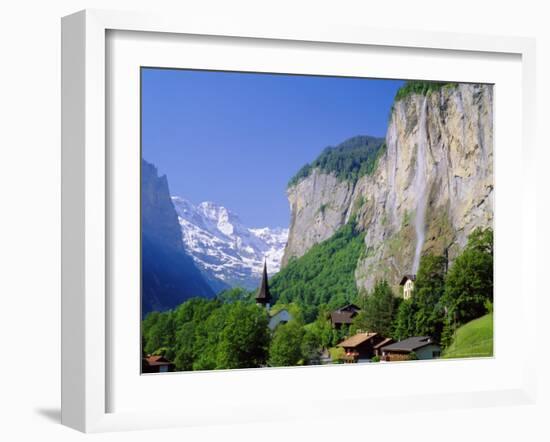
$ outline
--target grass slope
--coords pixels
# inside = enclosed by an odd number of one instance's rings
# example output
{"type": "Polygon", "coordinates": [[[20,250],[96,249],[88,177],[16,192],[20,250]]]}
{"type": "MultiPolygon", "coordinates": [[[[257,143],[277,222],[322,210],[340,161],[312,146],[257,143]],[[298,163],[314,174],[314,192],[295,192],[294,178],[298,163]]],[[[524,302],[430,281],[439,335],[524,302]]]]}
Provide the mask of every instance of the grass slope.
{"type": "Polygon", "coordinates": [[[469,322],[457,329],[454,339],[452,343],[443,354],[443,358],[487,357],[493,355],[493,314],[491,313],[469,322]]]}

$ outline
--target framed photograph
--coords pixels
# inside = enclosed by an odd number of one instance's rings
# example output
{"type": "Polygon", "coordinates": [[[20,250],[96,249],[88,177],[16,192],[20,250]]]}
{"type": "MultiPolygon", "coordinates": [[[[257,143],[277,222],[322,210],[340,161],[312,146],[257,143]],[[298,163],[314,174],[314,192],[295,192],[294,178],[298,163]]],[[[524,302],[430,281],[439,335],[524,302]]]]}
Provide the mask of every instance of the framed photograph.
{"type": "Polygon", "coordinates": [[[263,421],[400,411],[532,403],[535,389],[535,360],[517,357],[517,348],[534,352],[535,282],[526,277],[535,245],[533,180],[534,44],[530,39],[312,26],[298,29],[237,23],[224,24],[102,11],[85,11],[63,18],[62,351],[62,422],[84,432],[263,421]]]}

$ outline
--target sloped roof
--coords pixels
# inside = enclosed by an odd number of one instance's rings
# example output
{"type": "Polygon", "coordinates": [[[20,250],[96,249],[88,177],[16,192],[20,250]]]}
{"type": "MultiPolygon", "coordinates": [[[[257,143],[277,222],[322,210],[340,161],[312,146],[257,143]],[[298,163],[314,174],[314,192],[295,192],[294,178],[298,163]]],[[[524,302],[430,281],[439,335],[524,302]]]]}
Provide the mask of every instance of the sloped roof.
{"type": "Polygon", "coordinates": [[[331,313],[331,319],[332,323],[349,324],[351,324],[354,316],[356,315],[356,312],[350,311],[335,311],[331,313]]]}
{"type": "Polygon", "coordinates": [[[384,346],[384,345],[388,345],[393,342],[393,339],[391,338],[387,338],[383,340],[379,343],[377,344],[372,348],[377,349],[384,346]]]}
{"type": "Polygon", "coordinates": [[[355,347],[371,339],[375,336],[377,336],[377,333],[359,333],[349,338],[338,344],[337,343],[337,347],[355,347]]]}
{"type": "Polygon", "coordinates": [[[407,281],[408,280],[415,281],[416,279],[416,275],[412,274],[408,274],[404,275],[400,282],[400,284],[401,286],[405,284],[407,281]]]}
{"type": "Polygon", "coordinates": [[[350,303],[336,310],[337,311],[359,311],[360,309],[357,305],[353,304],[350,303]]]}
{"type": "Polygon", "coordinates": [[[150,366],[155,366],[172,365],[172,362],[171,362],[163,356],[159,355],[152,355],[154,356],[149,356],[145,358],[147,362],[150,366]]]}
{"type": "Polygon", "coordinates": [[[351,324],[353,318],[360,310],[360,308],[354,304],[348,304],[330,313],[332,323],[351,324]]]}
{"type": "Polygon", "coordinates": [[[396,351],[411,352],[431,344],[438,345],[433,339],[427,336],[419,336],[415,337],[411,337],[401,341],[386,346],[381,349],[384,351],[396,351]]]}

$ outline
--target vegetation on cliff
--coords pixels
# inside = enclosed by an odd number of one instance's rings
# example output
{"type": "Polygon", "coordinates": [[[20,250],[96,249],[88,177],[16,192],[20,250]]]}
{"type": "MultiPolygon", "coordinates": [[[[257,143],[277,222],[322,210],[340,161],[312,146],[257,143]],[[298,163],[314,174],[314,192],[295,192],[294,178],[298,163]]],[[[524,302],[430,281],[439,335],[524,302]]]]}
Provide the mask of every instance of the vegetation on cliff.
{"type": "Polygon", "coordinates": [[[409,96],[414,94],[421,95],[427,95],[431,92],[440,90],[443,88],[452,88],[457,87],[458,83],[441,82],[433,81],[422,81],[412,80],[406,82],[397,92],[395,96],[394,101],[398,101],[403,99],[409,96]]]}
{"type": "Polygon", "coordinates": [[[338,179],[355,182],[361,177],[365,175],[372,174],[376,168],[377,160],[385,150],[385,139],[369,136],[355,136],[334,147],[330,146],[324,149],[320,155],[311,163],[304,165],[289,181],[288,186],[291,187],[310,175],[315,168],[319,169],[328,174],[334,174],[338,179]]]}
{"type": "Polygon", "coordinates": [[[357,295],[357,288],[354,274],[358,259],[364,246],[363,242],[364,234],[357,232],[354,223],[347,223],[329,239],[313,246],[306,254],[299,258],[290,260],[287,266],[272,278],[270,287],[272,294],[278,302],[287,303],[294,302],[302,308],[306,321],[309,322],[317,316],[318,308],[321,304],[327,304],[331,308],[337,308],[355,299],[357,295]]]}

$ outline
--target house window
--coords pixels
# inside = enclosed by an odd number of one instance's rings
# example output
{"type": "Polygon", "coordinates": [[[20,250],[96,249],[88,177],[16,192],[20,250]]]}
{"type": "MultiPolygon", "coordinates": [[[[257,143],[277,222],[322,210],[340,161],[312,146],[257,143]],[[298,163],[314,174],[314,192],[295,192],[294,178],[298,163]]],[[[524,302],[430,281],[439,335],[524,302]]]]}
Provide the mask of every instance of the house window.
{"type": "Polygon", "coordinates": [[[439,351],[433,351],[432,353],[432,357],[435,358],[439,358],[441,354],[441,352],[439,351]]]}
{"type": "Polygon", "coordinates": [[[168,372],[168,366],[166,365],[164,365],[159,367],[159,371],[160,373],[167,372],[168,372]]]}

